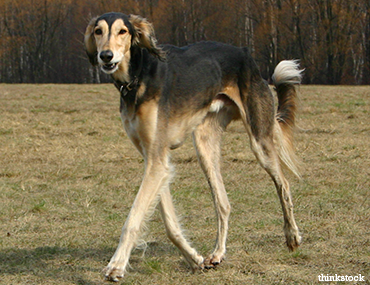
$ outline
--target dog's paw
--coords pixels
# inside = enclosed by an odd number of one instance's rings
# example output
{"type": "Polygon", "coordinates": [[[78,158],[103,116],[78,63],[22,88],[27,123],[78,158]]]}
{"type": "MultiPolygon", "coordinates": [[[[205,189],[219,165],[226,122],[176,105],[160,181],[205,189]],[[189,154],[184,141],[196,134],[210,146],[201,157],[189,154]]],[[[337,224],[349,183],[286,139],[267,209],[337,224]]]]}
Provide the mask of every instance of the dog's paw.
{"type": "Polygon", "coordinates": [[[106,281],[117,282],[124,277],[124,270],[117,267],[112,267],[108,265],[103,271],[104,277],[106,281]]]}
{"type": "Polygon", "coordinates": [[[288,237],[286,237],[286,241],[287,247],[288,247],[290,251],[294,251],[300,246],[302,238],[301,237],[298,233],[297,235],[293,235],[288,237]]]}
{"type": "Polygon", "coordinates": [[[192,270],[192,273],[196,273],[196,272],[204,270],[204,259],[201,255],[197,254],[194,256],[190,259],[190,258],[187,260],[192,270]]]}
{"type": "Polygon", "coordinates": [[[224,259],[225,258],[224,255],[210,255],[209,257],[204,260],[203,267],[206,269],[213,269],[217,267],[224,259]]]}
{"type": "Polygon", "coordinates": [[[302,241],[302,238],[299,233],[298,229],[294,230],[292,230],[290,231],[286,230],[285,232],[286,240],[287,247],[288,247],[290,251],[295,251],[300,245],[302,241]]]}

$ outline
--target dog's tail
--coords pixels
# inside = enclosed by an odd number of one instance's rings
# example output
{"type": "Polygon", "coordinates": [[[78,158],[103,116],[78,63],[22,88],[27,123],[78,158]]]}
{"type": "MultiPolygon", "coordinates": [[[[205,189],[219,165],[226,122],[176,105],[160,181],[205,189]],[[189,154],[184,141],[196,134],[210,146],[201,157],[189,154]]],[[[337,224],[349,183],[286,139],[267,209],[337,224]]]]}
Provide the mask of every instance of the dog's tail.
{"type": "Polygon", "coordinates": [[[279,156],[284,165],[294,173],[298,177],[300,177],[297,158],[294,151],[293,140],[293,131],[295,126],[295,122],[297,107],[297,100],[298,102],[296,86],[301,83],[302,75],[303,70],[300,70],[298,61],[292,60],[283,60],[276,67],[272,77],[278,97],[278,108],[276,118],[278,122],[275,129],[277,142],[279,149],[279,156]]]}

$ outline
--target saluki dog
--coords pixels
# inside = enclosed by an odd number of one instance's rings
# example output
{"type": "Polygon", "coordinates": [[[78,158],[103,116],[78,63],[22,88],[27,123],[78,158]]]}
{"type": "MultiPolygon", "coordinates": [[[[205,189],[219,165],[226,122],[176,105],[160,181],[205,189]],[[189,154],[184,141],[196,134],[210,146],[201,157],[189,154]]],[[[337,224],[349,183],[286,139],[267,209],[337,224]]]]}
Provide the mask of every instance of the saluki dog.
{"type": "Polygon", "coordinates": [[[231,121],[241,119],[249,136],[251,148],[259,163],[271,177],[276,187],[283,211],[284,221],[284,231],[288,248],[292,251],[299,246],[301,239],[293,214],[293,208],[289,185],[282,172],[281,166],[287,166],[293,173],[298,174],[292,142],[292,136],[295,120],[297,97],[296,85],[300,84],[302,71],[294,60],[283,61],[277,65],[272,78],[277,92],[277,105],[266,81],[262,79],[259,71],[247,48],[241,48],[216,42],[201,42],[182,47],[168,45],[158,46],[153,27],[147,20],[139,16],[119,13],[107,13],[90,21],[86,30],[84,39],[86,51],[91,63],[100,66],[103,72],[110,74],[120,94],[120,111],[123,124],[128,136],[145,160],[145,170],[143,180],[123,228],[118,247],[104,271],[106,280],[117,281],[124,276],[131,252],[137,244],[143,225],[153,212],[158,202],[168,237],[180,250],[192,269],[216,267],[225,257],[230,206],[220,172],[220,143],[222,134],[231,121]],[[170,150],[180,147],[191,132],[199,161],[210,186],[216,211],[218,231],[214,250],[207,258],[203,258],[189,243],[183,235],[174,207],[169,188],[171,177],[170,150]]]}

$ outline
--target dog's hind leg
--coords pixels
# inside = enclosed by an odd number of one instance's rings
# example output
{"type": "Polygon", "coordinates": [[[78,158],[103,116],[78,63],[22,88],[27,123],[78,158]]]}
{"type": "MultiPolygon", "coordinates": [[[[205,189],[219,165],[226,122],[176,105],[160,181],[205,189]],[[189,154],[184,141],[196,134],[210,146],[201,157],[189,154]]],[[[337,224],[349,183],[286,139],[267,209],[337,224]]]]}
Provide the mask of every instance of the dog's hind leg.
{"type": "Polygon", "coordinates": [[[168,185],[162,188],[161,193],[161,198],[159,206],[160,210],[166,229],[167,234],[169,238],[179,249],[187,260],[193,271],[201,268],[204,260],[202,256],[193,248],[189,244],[183,235],[182,231],[179,224],[168,185]]]}
{"type": "Polygon", "coordinates": [[[281,169],[281,162],[278,151],[281,151],[275,147],[282,147],[274,143],[284,140],[278,134],[279,123],[275,116],[274,103],[272,95],[266,83],[262,81],[252,85],[250,91],[247,96],[246,107],[248,113],[246,120],[242,119],[250,136],[251,147],[259,163],[268,173],[275,184],[282,208],[284,219],[284,229],[287,245],[290,250],[293,250],[299,246],[301,239],[298,228],[295,221],[293,213],[293,205],[288,181],[285,178],[281,169]]]}
{"type": "Polygon", "coordinates": [[[218,227],[216,243],[213,253],[205,260],[204,265],[207,268],[211,268],[217,265],[225,258],[227,233],[228,229],[228,221],[231,209],[223,182],[220,170],[220,148],[221,138],[223,130],[230,121],[225,122],[225,120],[220,121],[222,115],[213,113],[212,115],[208,115],[205,120],[193,133],[193,140],[196,148],[199,161],[206,176],[212,192],[216,211],[218,227]]]}
{"type": "Polygon", "coordinates": [[[282,172],[278,155],[271,136],[263,139],[257,140],[253,137],[251,139],[251,147],[260,164],[268,173],[271,177],[276,187],[277,193],[279,197],[283,212],[284,222],[284,231],[288,248],[292,251],[298,247],[301,241],[301,239],[298,228],[295,221],[293,213],[293,204],[288,181],[285,178],[282,172]]]}

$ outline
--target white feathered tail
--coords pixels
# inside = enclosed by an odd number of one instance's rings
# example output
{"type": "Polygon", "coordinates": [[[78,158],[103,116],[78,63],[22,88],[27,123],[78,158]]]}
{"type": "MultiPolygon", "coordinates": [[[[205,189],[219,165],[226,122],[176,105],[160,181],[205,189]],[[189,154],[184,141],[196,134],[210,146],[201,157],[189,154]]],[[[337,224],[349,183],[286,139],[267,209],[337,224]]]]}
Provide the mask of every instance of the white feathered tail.
{"type": "Polygon", "coordinates": [[[293,131],[295,126],[295,122],[297,107],[297,100],[298,102],[296,86],[301,83],[302,75],[303,70],[300,70],[298,61],[292,60],[283,60],[276,67],[272,78],[276,89],[278,100],[278,108],[276,116],[277,122],[275,130],[275,139],[277,140],[277,144],[279,148],[279,156],[284,165],[294,173],[298,178],[300,175],[298,164],[298,160],[295,154],[293,143],[293,131]]]}

